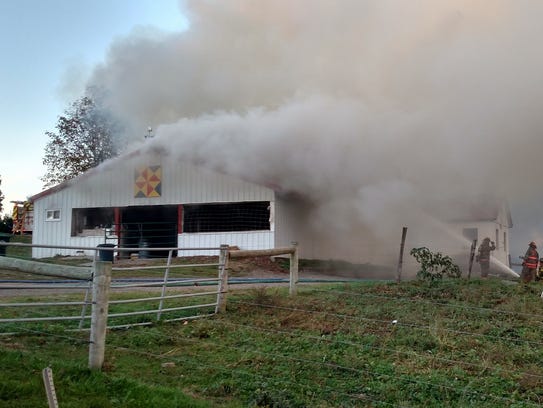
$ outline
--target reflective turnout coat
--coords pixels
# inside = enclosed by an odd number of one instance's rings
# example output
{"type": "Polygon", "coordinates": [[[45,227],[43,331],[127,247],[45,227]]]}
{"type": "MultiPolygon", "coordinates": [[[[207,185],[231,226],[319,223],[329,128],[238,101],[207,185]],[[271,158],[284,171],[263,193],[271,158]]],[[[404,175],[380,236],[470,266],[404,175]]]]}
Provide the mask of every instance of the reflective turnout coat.
{"type": "Polygon", "coordinates": [[[529,269],[536,269],[538,265],[539,259],[539,255],[537,250],[531,246],[530,246],[527,251],[524,257],[524,259],[523,266],[529,269]]]}

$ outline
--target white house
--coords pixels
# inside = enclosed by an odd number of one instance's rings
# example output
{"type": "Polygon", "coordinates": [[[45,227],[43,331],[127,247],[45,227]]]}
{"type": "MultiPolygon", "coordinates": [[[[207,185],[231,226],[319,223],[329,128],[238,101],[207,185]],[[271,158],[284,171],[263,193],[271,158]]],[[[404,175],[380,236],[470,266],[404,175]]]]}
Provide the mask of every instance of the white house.
{"type": "Polygon", "coordinates": [[[513,224],[510,209],[505,200],[487,200],[483,202],[481,200],[477,203],[467,204],[464,209],[464,215],[449,222],[465,239],[464,248],[466,248],[475,240],[477,248],[487,236],[494,243],[496,248],[492,253],[493,262],[510,267],[510,235],[509,231],[513,224]]]}

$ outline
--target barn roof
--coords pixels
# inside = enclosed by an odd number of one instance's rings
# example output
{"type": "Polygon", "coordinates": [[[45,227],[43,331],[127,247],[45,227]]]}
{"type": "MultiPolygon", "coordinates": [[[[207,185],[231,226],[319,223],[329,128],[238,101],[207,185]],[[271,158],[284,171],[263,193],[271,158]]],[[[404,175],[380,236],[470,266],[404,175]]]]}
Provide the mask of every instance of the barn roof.
{"type": "MultiPolygon", "coordinates": [[[[33,202],[47,196],[63,190],[80,181],[91,177],[101,171],[116,165],[119,162],[148,152],[152,152],[162,154],[161,149],[155,149],[145,150],[142,148],[123,154],[105,161],[96,167],[90,169],[75,178],[65,181],[29,197],[28,201],[33,202]]],[[[259,184],[278,193],[283,189],[278,185],[272,182],[266,183],[257,183],[249,178],[245,177],[237,177],[245,181],[251,183],[259,184]]],[[[228,175],[228,173],[219,169],[206,168],[221,174],[228,175]]],[[[190,163],[195,166],[205,168],[205,166],[200,163],[196,164],[190,163]]]]}
{"type": "Polygon", "coordinates": [[[76,183],[87,178],[88,178],[102,170],[106,166],[111,166],[119,161],[134,157],[140,154],[142,152],[140,150],[136,150],[116,157],[108,160],[95,167],[88,170],[73,179],[67,180],[49,188],[29,197],[27,201],[33,202],[37,200],[47,196],[63,190],[76,183]]]}

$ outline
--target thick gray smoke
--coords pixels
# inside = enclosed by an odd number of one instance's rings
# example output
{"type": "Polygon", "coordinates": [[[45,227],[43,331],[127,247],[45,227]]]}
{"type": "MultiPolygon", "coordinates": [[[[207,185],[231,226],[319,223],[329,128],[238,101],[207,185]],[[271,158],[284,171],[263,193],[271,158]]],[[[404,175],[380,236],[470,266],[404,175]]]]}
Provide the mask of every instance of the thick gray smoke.
{"type": "Polygon", "coordinates": [[[523,228],[520,247],[532,239],[541,239],[541,205],[543,201],[539,180],[543,150],[540,77],[543,70],[543,54],[539,53],[543,27],[538,20],[543,11],[543,2],[528,0],[411,1],[391,0],[304,0],[226,1],[200,0],[182,3],[191,21],[189,30],[172,34],[134,35],[114,43],[103,66],[97,67],[89,85],[106,90],[108,106],[131,125],[131,134],[140,141],[149,125],[157,130],[152,146],[165,146],[180,157],[258,182],[277,186],[281,191],[299,193],[312,203],[315,225],[335,214],[333,225],[338,234],[353,227],[353,220],[369,228],[375,237],[399,236],[402,225],[423,225],[425,215],[454,216],[458,202],[488,195],[509,198],[515,222],[529,222],[534,229],[523,228]]]}

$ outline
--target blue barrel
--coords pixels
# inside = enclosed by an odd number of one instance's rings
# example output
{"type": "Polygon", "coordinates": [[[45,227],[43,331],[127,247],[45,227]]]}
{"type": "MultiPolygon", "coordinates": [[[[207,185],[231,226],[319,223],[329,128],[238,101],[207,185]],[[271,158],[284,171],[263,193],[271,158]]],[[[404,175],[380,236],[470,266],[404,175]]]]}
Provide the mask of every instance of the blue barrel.
{"type": "MultiPolygon", "coordinates": [[[[150,251],[146,249],[144,249],[139,251],[139,255],[138,255],[140,259],[148,259],[152,256],[150,256],[150,251]]],[[[140,240],[139,244],[138,244],[140,248],[149,248],[150,246],[148,241],[146,240],[140,240]]]]}
{"type": "MultiPolygon", "coordinates": [[[[114,251],[112,250],[102,250],[98,249],[99,255],[99,259],[100,261],[113,262],[114,255],[114,251]]],[[[100,244],[96,247],[98,248],[114,248],[116,244],[109,244],[105,243],[107,244],[100,244]]]]}

